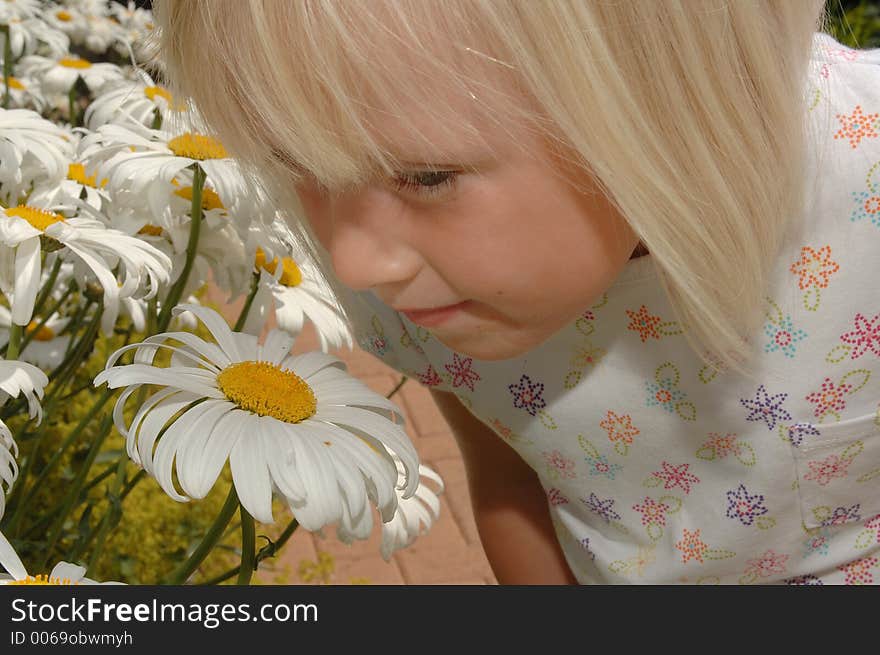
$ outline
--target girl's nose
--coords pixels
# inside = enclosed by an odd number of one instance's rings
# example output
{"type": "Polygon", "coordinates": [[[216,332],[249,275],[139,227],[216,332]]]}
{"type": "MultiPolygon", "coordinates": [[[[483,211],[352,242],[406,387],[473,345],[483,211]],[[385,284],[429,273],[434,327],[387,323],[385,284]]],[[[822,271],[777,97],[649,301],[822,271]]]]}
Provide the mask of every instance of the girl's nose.
{"type": "Polygon", "coordinates": [[[421,255],[408,243],[406,214],[400,205],[388,199],[381,193],[367,191],[356,195],[343,196],[331,202],[328,228],[325,233],[326,239],[324,246],[330,255],[336,275],[341,282],[353,290],[386,289],[399,288],[416,276],[421,265],[421,255]]]}

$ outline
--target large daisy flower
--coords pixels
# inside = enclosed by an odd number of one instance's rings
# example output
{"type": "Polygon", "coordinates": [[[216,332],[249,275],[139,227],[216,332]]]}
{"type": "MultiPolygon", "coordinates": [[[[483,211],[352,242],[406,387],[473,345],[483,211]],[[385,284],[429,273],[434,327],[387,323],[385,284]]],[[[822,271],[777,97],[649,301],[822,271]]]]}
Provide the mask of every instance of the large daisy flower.
{"type": "Polygon", "coordinates": [[[96,97],[86,110],[84,116],[84,124],[92,130],[109,123],[123,123],[134,121],[148,127],[153,126],[157,113],[160,117],[171,108],[172,96],[168,90],[154,81],[143,71],[136,71],[142,79],[137,81],[123,80],[106,86],[100,95],[96,97]]]}
{"type": "Polygon", "coordinates": [[[74,56],[67,56],[58,58],[46,57],[38,55],[27,55],[20,60],[18,67],[22,74],[41,80],[41,85],[44,92],[48,94],[67,94],[76,81],[77,77],[81,77],[92,94],[99,93],[108,82],[114,81],[124,78],[124,73],[120,67],[114,64],[106,62],[93,63],[85,59],[74,56]]]}
{"type": "Polygon", "coordinates": [[[135,194],[156,193],[166,198],[168,185],[188,167],[197,164],[202,168],[217,194],[227,203],[244,192],[243,177],[235,161],[231,159],[221,142],[209,135],[191,132],[172,133],[168,131],[151,129],[132,121],[124,125],[106,124],[84,137],[80,145],[80,155],[89,165],[100,164],[97,170],[99,179],[108,178],[110,191],[121,190],[135,194]]]}
{"type": "MultiPolygon", "coordinates": [[[[31,419],[35,417],[39,423],[42,419],[42,409],[39,403],[49,379],[44,372],[30,364],[15,360],[8,361],[0,359],[0,408],[9,399],[23,394],[27,400],[31,419]]],[[[17,448],[10,429],[0,419],[0,518],[5,512],[5,496],[17,477],[18,470],[16,462],[17,448]]]]}
{"type": "Polygon", "coordinates": [[[95,172],[87,171],[84,164],[77,162],[69,163],[66,178],[57,183],[43,184],[35,188],[28,197],[28,203],[35,206],[42,207],[70,204],[81,200],[98,211],[112,199],[109,194],[104,188],[108,180],[103,180],[99,183],[95,172]]]}
{"type": "Polygon", "coordinates": [[[7,0],[4,2],[0,3],[0,24],[7,24],[11,21],[19,19],[29,18],[42,15],[43,9],[41,0],[7,0]]]}
{"type": "Polygon", "coordinates": [[[173,312],[190,311],[202,321],[216,340],[216,346],[186,332],[164,333],[116,350],[95,380],[96,386],[106,382],[112,388],[125,387],[114,408],[114,422],[126,440],[129,457],[157,480],[167,494],[179,502],[206,496],[228,460],[241,505],[260,522],[272,522],[272,490],[284,497],[297,521],[310,532],[338,522],[341,535],[365,540],[372,530],[371,502],[377,506],[383,521],[391,521],[397,508],[398,471],[391,453],[397,453],[403,465],[402,497],[410,498],[418,487],[418,456],[402,427],[403,419],[396,405],[348,374],[341,359],[317,351],[298,355],[289,354],[295,338],[281,330],[271,329],[262,345],[254,335],[232,332],[222,317],[206,307],[180,304],[173,312]],[[141,405],[128,426],[123,415],[125,401],[144,385],[162,386],[141,405]],[[160,347],[172,350],[170,366],[162,369],[151,364],[160,347]],[[135,364],[115,366],[121,354],[135,348],[135,364]],[[172,339],[184,345],[178,348],[166,342],[172,339]],[[175,470],[180,492],[173,482],[175,470]]]}
{"type": "Polygon", "coordinates": [[[59,562],[52,570],[48,576],[44,575],[30,576],[15,550],[4,535],[0,532],[0,565],[8,574],[0,574],[0,584],[7,585],[86,585],[109,584],[124,584],[117,582],[109,582],[101,583],[85,577],[86,568],[66,562],[59,562]]]}
{"type": "MultiPolygon", "coordinates": [[[[382,526],[382,541],[380,552],[384,560],[388,562],[395,551],[410,546],[417,537],[429,531],[439,516],[440,504],[438,495],[444,491],[444,484],[441,478],[435,471],[424,465],[419,465],[419,485],[414,495],[409,498],[399,497],[398,509],[393,519],[382,526]],[[436,492],[425,483],[427,478],[437,486],[436,492]]],[[[402,477],[405,472],[401,461],[395,457],[399,473],[402,477]]]]}
{"type": "MultiPolygon", "coordinates": [[[[107,228],[101,221],[81,216],[66,218],[60,214],[31,206],[21,205],[0,211],[0,289],[10,301],[13,323],[26,326],[31,320],[41,277],[41,239],[48,238],[59,244],[94,275],[103,288],[104,312],[101,325],[105,334],[111,334],[117,318],[119,298],[137,294],[146,289],[144,297],[149,298],[158,291],[158,284],[168,282],[171,261],[165,254],[141,240],[107,228]],[[118,262],[124,283],[119,285],[113,271],[118,262]]],[[[83,203],[79,209],[89,209],[83,203]]]]}
{"type": "Polygon", "coordinates": [[[40,90],[38,82],[31,80],[28,78],[11,76],[9,79],[10,97],[10,104],[13,108],[32,109],[41,112],[47,107],[47,101],[40,90]]]}
{"type": "Polygon", "coordinates": [[[321,278],[316,268],[303,259],[298,263],[291,257],[274,258],[269,262],[262,248],[258,248],[255,259],[255,265],[260,274],[259,288],[252,305],[243,331],[258,335],[269,312],[273,306],[277,323],[280,328],[297,336],[301,331],[306,317],[315,325],[322,351],[326,352],[331,348],[340,348],[344,343],[350,350],[353,346],[353,338],[327,288],[320,283],[321,278]]]}
{"type": "Polygon", "coordinates": [[[0,168],[0,192],[12,205],[35,184],[58,182],[64,178],[74,154],[74,138],[61,128],[30,109],[17,109],[5,110],[0,107],[0,160],[3,164],[0,168]]]}
{"type": "MultiPolygon", "coordinates": [[[[62,57],[68,52],[70,41],[67,35],[40,18],[26,18],[24,19],[12,19],[8,23],[10,38],[10,50],[13,57],[17,59],[25,55],[29,55],[37,51],[42,46],[55,57],[62,57]]],[[[5,47],[5,35],[0,35],[0,47],[5,47]]]]}

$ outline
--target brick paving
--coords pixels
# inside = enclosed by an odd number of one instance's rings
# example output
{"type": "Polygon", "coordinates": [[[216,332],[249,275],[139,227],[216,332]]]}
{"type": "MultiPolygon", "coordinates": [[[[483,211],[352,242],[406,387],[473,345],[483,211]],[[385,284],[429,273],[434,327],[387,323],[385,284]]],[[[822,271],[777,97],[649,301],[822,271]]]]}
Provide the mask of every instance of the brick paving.
{"type": "MultiPolygon", "coordinates": [[[[287,584],[382,584],[391,585],[414,584],[497,584],[480,542],[471,509],[464,466],[456,443],[446,422],[435,406],[428,390],[410,378],[392,399],[401,409],[406,420],[406,430],[414,444],[422,462],[439,473],[446,488],[440,498],[440,516],[428,534],[421,536],[408,548],[397,551],[387,563],[380,556],[381,531],[378,515],[374,510],[374,529],[370,539],[347,545],[336,539],[333,527],[326,529],[323,537],[301,529],[296,531],[280,554],[265,562],[256,576],[256,581],[271,584],[283,579],[287,584]]],[[[358,348],[330,352],[346,362],[349,372],[377,392],[386,395],[397,385],[402,376],[371,354],[358,348]]],[[[320,349],[312,324],[308,323],[291,351],[297,353],[320,349]]],[[[217,304],[230,323],[238,314],[244,298],[228,305],[224,304],[222,296],[209,286],[208,300],[217,304]]]]}

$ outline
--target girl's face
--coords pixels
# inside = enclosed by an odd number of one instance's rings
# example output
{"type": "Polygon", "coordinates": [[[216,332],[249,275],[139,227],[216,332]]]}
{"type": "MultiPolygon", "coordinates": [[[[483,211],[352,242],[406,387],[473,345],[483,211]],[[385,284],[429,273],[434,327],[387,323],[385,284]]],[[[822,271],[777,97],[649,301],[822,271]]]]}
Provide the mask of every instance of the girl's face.
{"type": "Polygon", "coordinates": [[[554,155],[542,139],[526,129],[511,133],[482,123],[481,136],[491,148],[461,139],[451,143],[430,120],[422,120],[417,128],[448,154],[439,160],[415,146],[423,140],[403,138],[389,123],[381,141],[402,160],[413,163],[395,180],[382,181],[347,193],[327,196],[306,182],[296,188],[312,231],[330,255],[338,280],[355,290],[370,290],[387,305],[397,310],[430,309],[466,302],[462,308],[428,330],[447,347],[484,361],[516,357],[539,345],[594,304],[626,264],[639,239],[583,172],[554,155]],[[589,193],[576,191],[565,179],[573,180],[589,193]]]}

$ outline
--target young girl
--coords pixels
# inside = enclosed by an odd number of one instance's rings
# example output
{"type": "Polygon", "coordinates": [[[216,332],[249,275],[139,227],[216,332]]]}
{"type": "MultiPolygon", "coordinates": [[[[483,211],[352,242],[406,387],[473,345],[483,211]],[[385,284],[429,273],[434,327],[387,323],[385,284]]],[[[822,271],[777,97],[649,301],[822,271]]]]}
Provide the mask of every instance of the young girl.
{"type": "Polygon", "coordinates": [[[849,50],[822,32],[825,8],[819,0],[644,2],[473,0],[181,2],[156,1],[168,78],[189,94],[230,150],[259,172],[326,271],[364,348],[429,388],[462,448],[480,538],[500,583],[737,583],[858,584],[880,582],[880,250],[880,52],[849,50]]]}

